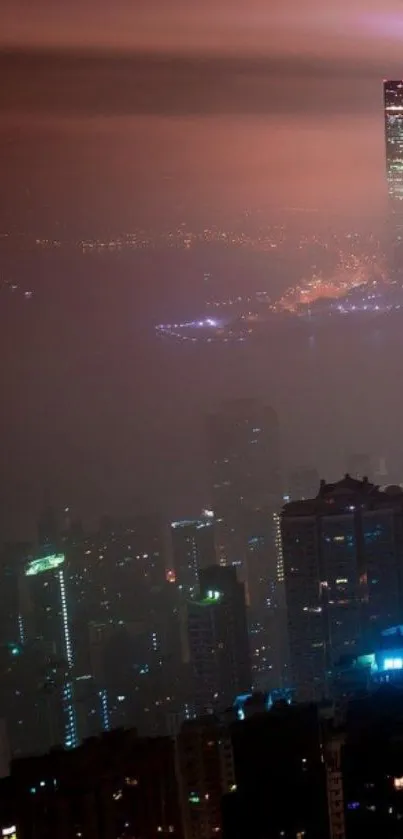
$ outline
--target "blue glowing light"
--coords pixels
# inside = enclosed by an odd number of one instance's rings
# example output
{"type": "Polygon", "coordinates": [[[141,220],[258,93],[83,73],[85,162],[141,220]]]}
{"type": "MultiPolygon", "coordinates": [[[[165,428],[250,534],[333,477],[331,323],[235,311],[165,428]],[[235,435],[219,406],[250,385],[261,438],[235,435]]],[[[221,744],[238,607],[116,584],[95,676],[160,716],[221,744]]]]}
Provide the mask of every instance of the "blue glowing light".
{"type": "Polygon", "coordinates": [[[385,658],[384,661],[384,669],[387,670],[399,670],[403,669],[403,658],[401,657],[397,657],[395,658],[385,658]]]}

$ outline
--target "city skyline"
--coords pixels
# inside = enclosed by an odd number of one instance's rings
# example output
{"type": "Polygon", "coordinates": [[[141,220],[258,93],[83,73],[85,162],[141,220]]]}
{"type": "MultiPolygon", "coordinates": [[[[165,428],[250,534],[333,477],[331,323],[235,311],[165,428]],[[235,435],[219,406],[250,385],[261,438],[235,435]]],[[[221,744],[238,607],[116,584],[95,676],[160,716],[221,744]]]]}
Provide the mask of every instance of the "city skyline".
{"type": "Polygon", "coordinates": [[[0,16],[0,317],[0,837],[19,839],[52,835],[90,839],[346,839],[403,837],[403,442],[402,360],[403,356],[403,84],[401,64],[402,0],[377,8],[371,0],[352,0],[348,5],[320,0],[207,0],[203,5],[182,0],[30,0],[4,0],[0,16]]]}
{"type": "MultiPolygon", "coordinates": [[[[119,1],[112,15],[107,1],[73,3],[67,21],[62,3],[42,0],[34,10],[23,0],[5,8],[0,43],[0,72],[10,81],[0,91],[0,168],[4,197],[0,211],[0,328],[3,462],[0,503],[4,572],[12,599],[5,618],[4,662],[15,657],[7,690],[14,691],[14,672],[29,665],[34,648],[47,661],[52,647],[68,669],[61,689],[68,708],[82,704],[105,730],[129,719],[155,735],[169,711],[191,718],[196,694],[204,694],[197,711],[259,688],[264,695],[291,687],[285,623],[303,592],[292,602],[293,547],[284,536],[290,503],[320,507],[327,485],[329,497],[365,476],[372,493],[389,500],[386,484],[403,485],[402,403],[400,388],[402,273],[390,208],[401,196],[400,82],[385,81],[382,106],[382,77],[399,78],[398,5],[392,0],[382,15],[362,0],[343,10],[334,4],[325,16],[318,0],[287,4],[220,0],[201,9],[174,0],[168,14],[161,0],[132,7],[119,1]],[[329,486],[318,480],[344,474],[350,465],[354,476],[329,486]],[[209,326],[218,336],[215,346],[197,339],[209,326]],[[233,594],[225,591],[226,573],[233,576],[233,594]],[[230,687],[221,686],[222,670],[228,667],[230,687]],[[206,587],[204,576],[219,581],[206,587]]],[[[320,644],[332,644],[331,668],[344,645],[357,641],[354,605],[346,639],[335,617],[320,644]]],[[[333,560],[330,550],[318,550],[318,565],[333,560]]],[[[356,516],[351,514],[345,539],[350,539],[356,516]]],[[[309,580],[315,590],[330,573],[309,580]]],[[[305,606],[321,616],[322,602],[305,606]]],[[[401,604],[388,611],[397,623],[401,604]]],[[[73,727],[70,742],[81,739],[73,727]]]]}

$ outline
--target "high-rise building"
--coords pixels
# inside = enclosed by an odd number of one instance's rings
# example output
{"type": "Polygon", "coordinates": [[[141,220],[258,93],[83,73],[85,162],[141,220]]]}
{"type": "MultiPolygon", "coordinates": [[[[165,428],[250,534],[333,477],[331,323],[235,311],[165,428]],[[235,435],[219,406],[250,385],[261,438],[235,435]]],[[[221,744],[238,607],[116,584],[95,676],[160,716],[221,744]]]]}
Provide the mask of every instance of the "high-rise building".
{"type": "Polygon", "coordinates": [[[215,563],[216,559],[215,550],[215,539],[214,516],[207,511],[201,518],[193,520],[179,520],[171,523],[171,535],[174,567],[176,584],[183,592],[190,593],[195,590],[198,584],[198,575],[199,569],[207,567],[215,563]]]}
{"type": "Polygon", "coordinates": [[[282,542],[281,529],[281,518],[279,513],[273,513],[273,519],[275,536],[276,558],[276,578],[278,583],[284,583],[284,563],[282,542]]]}
{"type": "Polygon", "coordinates": [[[140,584],[149,592],[160,589],[165,584],[165,565],[163,524],[158,514],[140,514],[128,518],[118,519],[103,518],[99,530],[99,547],[105,544],[105,549],[114,557],[121,574],[125,566],[133,581],[134,575],[140,584]]]}
{"type": "Polygon", "coordinates": [[[386,158],[388,189],[393,209],[402,213],[403,191],[403,80],[385,80],[384,85],[385,131],[386,147],[386,158]]]}
{"type": "Polygon", "coordinates": [[[216,518],[216,541],[219,564],[236,566],[241,580],[245,583],[249,611],[250,643],[253,657],[254,685],[260,689],[268,689],[279,685],[282,654],[279,647],[275,651],[276,641],[284,635],[281,624],[281,611],[277,609],[278,598],[276,532],[274,514],[279,511],[282,501],[278,420],[274,410],[258,399],[248,398],[226,401],[219,412],[208,418],[208,437],[212,486],[212,503],[216,518]]]}
{"type": "Polygon", "coordinates": [[[382,491],[365,479],[360,481],[347,476],[340,481],[330,485],[322,480],[317,498],[287,504],[282,511],[282,537],[292,683],[301,699],[318,699],[329,693],[329,682],[332,670],[342,656],[355,653],[371,644],[383,628],[401,623],[403,596],[401,571],[403,559],[403,491],[395,486],[382,491]]]}
{"type": "Polygon", "coordinates": [[[278,702],[269,712],[256,714],[234,724],[231,733],[233,747],[236,789],[224,802],[223,839],[241,839],[246,836],[270,839],[328,839],[328,821],[325,766],[323,761],[320,719],[317,707],[313,705],[289,705],[285,702],[278,702]]]}
{"type": "Polygon", "coordinates": [[[49,742],[50,746],[62,743],[69,748],[78,745],[78,739],[73,692],[73,647],[71,631],[71,617],[69,611],[69,599],[67,591],[64,554],[48,554],[30,560],[26,565],[22,581],[22,613],[26,642],[37,649],[42,658],[43,663],[42,684],[41,688],[47,695],[49,700],[47,709],[49,742]]]}
{"type": "MultiPolygon", "coordinates": [[[[99,530],[68,550],[69,583],[73,590],[74,611],[72,628],[75,651],[75,672],[80,680],[80,696],[87,687],[90,701],[92,683],[96,684],[105,706],[98,721],[99,729],[135,725],[142,735],[166,734],[168,716],[182,711],[182,697],[188,695],[182,660],[179,607],[181,603],[177,588],[166,580],[164,532],[159,517],[154,515],[136,515],[129,519],[117,520],[104,519],[99,530]]],[[[84,714],[84,701],[81,708],[84,714]]]]}
{"type": "Polygon", "coordinates": [[[267,691],[284,685],[286,674],[285,670],[287,659],[285,598],[279,520],[279,513],[265,508],[245,511],[245,521],[247,525],[248,536],[246,548],[246,554],[248,573],[248,617],[253,683],[253,689],[267,691]]]}
{"type": "Polygon", "coordinates": [[[220,563],[233,564],[241,568],[243,579],[247,580],[246,549],[249,535],[245,515],[246,511],[259,509],[278,510],[281,494],[278,420],[274,410],[257,399],[240,399],[226,402],[220,412],[210,416],[208,423],[208,440],[211,469],[213,507],[217,520],[217,531],[220,563]]]}
{"type": "Polygon", "coordinates": [[[236,695],[250,691],[251,687],[251,673],[244,585],[237,580],[236,568],[216,566],[201,570],[199,577],[200,583],[200,598],[188,603],[187,612],[188,638],[190,659],[194,672],[194,686],[195,707],[197,714],[224,708],[231,705],[236,695]]]}
{"type": "Polygon", "coordinates": [[[148,611],[147,598],[160,591],[165,585],[165,556],[163,526],[157,515],[139,515],[126,519],[112,519],[104,517],[97,532],[88,536],[69,550],[69,577],[76,612],[84,615],[86,621],[91,620],[101,623],[132,621],[134,616],[148,611]]]}
{"type": "Polygon", "coordinates": [[[214,715],[210,714],[195,720],[184,722],[177,737],[178,763],[184,821],[186,826],[185,835],[190,839],[205,839],[221,833],[221,797],[233,791],[235,787],[232,746],[228,728],[214,715]]]}
{"type": "Polygon", "coordinates": [[[28,543],[18,543],[6,543],[0,553],[0,571],[2,598],[2,607],[0,617],[0,645],[24,644],[24,632],[22,619],[20,611],[20,577],[31,547],[28,543]]]}
{"type": "Polygon", "coordinates": [[[63,660],[71,667],[73,663],[73,655],[65,576],[65,554],[51,554],[33,559],[27,563],[24,574],[25,578],[28,608],[26,626],[31,640],[38,641],[47,655],[63,660]]]}
{"type": "Polygon", "coordinates": [[[391,269],[393,274],[401,281],[403,262],[402,257],[403,235],[403,80],[385,80],[384,85],[384,103],[387,181],[391,215],[390,224],[391,269]]]}
{"type": "Polygon", "coordinates": [[[344,837],[348,839],[363,836],[373,839],[378,836],[392,839],[402,835],[403,805],[403,759],[402,690],[395,688],[387,688],[357,699],[349,703],[344,730],[344,741],[341,752],[341,768],[344,796],[344,837]]]}
{"type": "Polygon", "coordinates": [[[31,837],[82,837],[86,839],[113,839],[117,837],[158,837],[174,839],[183,839],[182,818],[176,769],[175,742],[169,737],[140,738],[134,730],[117,730],[96,738],[89,739],[78,748],[70,751],[60,750],[16,761],[12,765],[10,778],[0,781],[0,825],[15,825],[15,832],[2,835],[24,839],[31,837]]]}

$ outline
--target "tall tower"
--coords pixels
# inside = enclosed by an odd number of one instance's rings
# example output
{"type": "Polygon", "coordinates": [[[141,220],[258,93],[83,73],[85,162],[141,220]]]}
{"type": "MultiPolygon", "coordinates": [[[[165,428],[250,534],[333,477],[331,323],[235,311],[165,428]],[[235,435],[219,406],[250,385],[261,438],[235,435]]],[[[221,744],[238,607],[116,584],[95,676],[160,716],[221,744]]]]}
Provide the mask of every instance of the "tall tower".
{"type": "Polygon", "coordinates": [[[193,666],[195,679],[195,704],[197,713],[211,712],[216,709],[223,709],[231,705],[236,695],[250,691],[251,687],[251,674],[244,585],[237,580],[236,568],[215,566],[200,571],[200,598],[188,604],[188,627],[190,659],[193,666]]]}
{"type": "Polygon", "coordinates": [[[198,584],[198,573],[200,568],[206,567],[215,563],[215,538],[214,517],[210,515],[204,515],[200,519],[175,521],[171,523],[171,535],[176,583],[181,590],[190,593],[195,590],[198,584]]]}
{"type": "Polygon", "coordinates": [[[50,745],[58,745],[61,741],[68,748],[78,745],[77,729],[73,697],[73,650],[65,570],[65,555],[60,553],[43,555],[28,562],[24,570],[22,597],[27,641],[40,652],[43,662],[43,671],[41,675],[42,689],[49,698],[48,707],[49,737],[50,745]]]}
{"type": "Polygon", "coordinates": [[[360,481],[347,476],[332,485],[322,481],[317,498],[288,504],[283,509],[281,521],[292,683],[300,699],[319,699],[328,693],[328,680],[334,667],[343,656],[358,653],[368,645],[372,646],[382,629],[402,623],[403,611],[403,597],[401,571],[403,556],[403,493],[397,486],[381,491],[366,479],[360,481]]]}
{"type": "Polygon", "coordinates": [[[385,134],[386,146],[386,164],[389,195],[393,206],[393,211],[403,212],[403,80],[385,80],[384,85],[385,134]]]}
{"type": "Polygon", "coordinates": [[[207,430],[211,470],[213,507],[217,520],[217,532],[221,564],[234,564],[243,570],[242,576],[246,580],[246,547],[249,537],[247,520],[249,511],[261,510],[264,517],[268,511],[278,509],[281,497],[278,420],[275,411],[258,400],[250,398],[227,401],[219,412],[209,417],[207,430]]]}
{"type": "Polygon", "coordinates": [[[275,411],[258,399],[235,399],[224,403],[220,411],[208,419],[208,434],[212,484],[212,501],[216,517],[217,551],[220,564],[236,566],[241,580],[245,583],[249,615],[250,642],[253,653],[253,681],[256,688],[265,690],[279,687],[283,644],[277,645],[277,640],[284,636],[282,617],[285,613],[278,606],[279,587],[277,569],[276,531],[274,513],[278,514],[282,504],[278,420],[275,411]]]}
{"type": "Polygon", "coordinates": [[[184,722],[177,738],[178,775],[182,790],[183,814],[186,827],[185,835],[191,839],[205,839],[221,833],[221,816],[222,796],[235,791],[235,782],[231,739],[229,729],[212,714],[184,722]]]}
{"type": "Polygon", "coordinates": [[[385,80],[384,85],[384,103],[387,180],[391,214],[390,227],[390,233],[392,256],[392,269],[395,275],[401,275],[403,263],[402,257],[403,239],[403,80],[385,80]]]}

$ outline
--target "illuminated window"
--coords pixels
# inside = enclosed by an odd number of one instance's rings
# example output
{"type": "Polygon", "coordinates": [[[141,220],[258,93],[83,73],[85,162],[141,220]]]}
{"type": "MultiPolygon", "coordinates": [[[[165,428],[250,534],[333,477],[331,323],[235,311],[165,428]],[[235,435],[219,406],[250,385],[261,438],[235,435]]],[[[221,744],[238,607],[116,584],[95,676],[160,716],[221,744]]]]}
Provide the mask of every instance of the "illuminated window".
{"type": "Polygon", "coordinates": [[[384,669],[387,670],[401,670],[403,667],[403,658],[399,657],[400,658],[388,658],[384,660],[384,669]]]}
{"type": "Polygon", "coordinates": [[[395,777],[393,780],[394,788],[397,790],[403,790],[403,776],[399,777],[395,777]]]}

